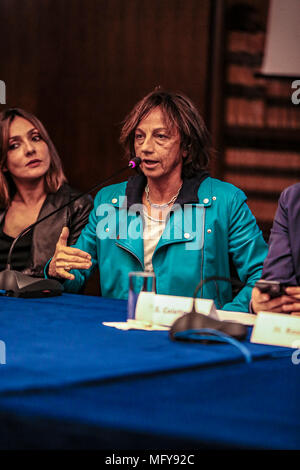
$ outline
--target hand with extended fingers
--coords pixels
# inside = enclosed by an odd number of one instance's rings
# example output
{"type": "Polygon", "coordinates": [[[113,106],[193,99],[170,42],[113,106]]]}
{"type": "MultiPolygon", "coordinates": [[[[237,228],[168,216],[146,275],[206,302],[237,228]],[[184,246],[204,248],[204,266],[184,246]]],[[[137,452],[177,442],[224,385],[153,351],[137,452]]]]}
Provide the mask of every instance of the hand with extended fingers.
{"type": "Polygon", "coordinates": [[[91,258],[90,254],[79,249],[66,246],[69,234],[69,230],[68,227],[63,227],[63,228],[58,241],[56,245],[56,250],[54,255],[49,265],[48,272],[51,277],[58,277],[72,280],[76,277],[68,271],[72,269],[88,269],[92,266],[91,258]]]}

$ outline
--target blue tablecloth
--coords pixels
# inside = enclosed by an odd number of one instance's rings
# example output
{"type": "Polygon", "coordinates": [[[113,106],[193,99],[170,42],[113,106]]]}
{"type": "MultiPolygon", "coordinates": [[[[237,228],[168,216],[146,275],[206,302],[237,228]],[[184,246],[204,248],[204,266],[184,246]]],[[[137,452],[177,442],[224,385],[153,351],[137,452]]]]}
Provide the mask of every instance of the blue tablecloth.
{"type": "MultiPolygon", "coordinates": [[[[102,321],[126,321],[126,302],[81,295],[65,294],[59,297],[44,299],[20,299],[0,297],[0,339],[6,343],[6,365],[1,367],[0,393],[16,390],[56,387],[86,381],[111,379],[116,377],[203,366],[245,360],[240,351],[231,345],[223,344],[209,345],[171,342],[168,336],[168,332],[124,331],[102,325],[102,321]]],[[[245,342],[253,357],[266,357],[287,352],[285,348],[257,345],[245,342]]]]}
{"type": "Polygon", "coordinates": [[[178,453],[180,449],[191,449],[195,450],[216,448],[221,449],[300,449],[300,420],[299,401],[300,371],[289,360],[279,359],[256,361],[250,364],[218,365],[218,366],[178,372],[168,372],[146,377],[133,377],[90,386],[86,385],[63,388],[50,392],[22,394],[11,397],[0,397],[0,448],[111,449],[115,451],[127,449],[159,449],[164,452],[174,448],[173,453],[178,453]]]}
{"type": "Polygon", "coordinates": [[[255,360],[247,365],[238,349],[226,344],[189,344],[169,341],[168,332],[122,331],[103,326],[102,321],[124,321],[126,316],[126,302],[86,296],[65,294],[60,297],[45,299],[26,299],[0,298],[0,339],[6,342],[6,365],[0,365],[0,448],[104,448],[108,449],[206,447],[300,449],[300,420],[298,392],[300,384],[300,367],[291,362],[291,349],[245,343],[255,360]]]}

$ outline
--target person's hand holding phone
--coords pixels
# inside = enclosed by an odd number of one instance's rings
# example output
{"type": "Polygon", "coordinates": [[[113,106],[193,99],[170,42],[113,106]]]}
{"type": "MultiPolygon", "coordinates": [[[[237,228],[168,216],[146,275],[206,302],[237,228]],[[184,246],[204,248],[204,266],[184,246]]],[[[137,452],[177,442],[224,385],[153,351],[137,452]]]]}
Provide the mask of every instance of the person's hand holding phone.
{"type": "Polygon", "coordinates": [[[291,287],[286,287],[286,292],[289,296],[289,298],[293,301],[283,306],[284,312],[285,313],[289,313],[293,315],[300,315],[300,286],[289,286],[291,287]]]}
{"type": "Polygon", "coordinates": [[[275,281],[266,281],[262,280],[257,282],[252,292],[251,306],[254,313],[258,313],[260,311],[265,311],[277,313],[300,314],[300,287],[287,287],[275,281]]]}

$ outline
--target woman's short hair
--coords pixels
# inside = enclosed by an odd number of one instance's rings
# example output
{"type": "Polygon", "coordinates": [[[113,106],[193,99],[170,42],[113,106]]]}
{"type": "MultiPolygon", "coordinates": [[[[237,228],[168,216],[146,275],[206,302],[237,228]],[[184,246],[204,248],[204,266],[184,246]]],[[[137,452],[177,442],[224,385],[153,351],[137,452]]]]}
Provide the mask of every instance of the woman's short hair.
{"type": "Polygon", "coordinates": [[[183,94],[164,91],[160,89],[156,89],[147,95],[135,105],[124,121],[120,137],[120,143],[125,147],[125,157],[129,160],[135,156],[134,142],[135,138],[135,131],[140,121],[151,112],[154,108],[158,107],[162,110],[166,123],[169,128],[176,126],[180,134],[181,140],[181,148],[187,152],[187,157],[183,159],[182,177],[191,177],[207,168],[211,157],[213,153],[210,136],[206,127],[203,119],[190,99],[183,94]]]}
{"type": "Polygon", "coordinates": [[[8,150],[9,148],[9,133],[10,125],[17,115],[18,116],[28,120],[38,131],[48,147],[50,156],[50,165],[47,173],[45,177],[45,189],[47,193],[55,193],[61,186],[67,180],[63,172],[62,163],[53,143],[48,134],[45,128],[38,118],[32,114],[20,108],[10,108],[0,113],[0,208],[7,208],[10,204],[16,189],[12,178],[8,171],[3,171],[6,164],[8,150]]]}

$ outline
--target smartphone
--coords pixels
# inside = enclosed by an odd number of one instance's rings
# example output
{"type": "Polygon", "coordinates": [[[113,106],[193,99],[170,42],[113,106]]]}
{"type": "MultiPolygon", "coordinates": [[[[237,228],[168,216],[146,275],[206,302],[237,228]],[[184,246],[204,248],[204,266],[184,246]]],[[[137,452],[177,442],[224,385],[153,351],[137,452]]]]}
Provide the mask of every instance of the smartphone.
{"type": "Polygon", "coordinates": [[[255,283],[255,287],[257,287],[262,293],[266,293],[270,295],[271,299],[285,294],[285,289],[287,285],[278,281],[259,280],[255,283]]]}

